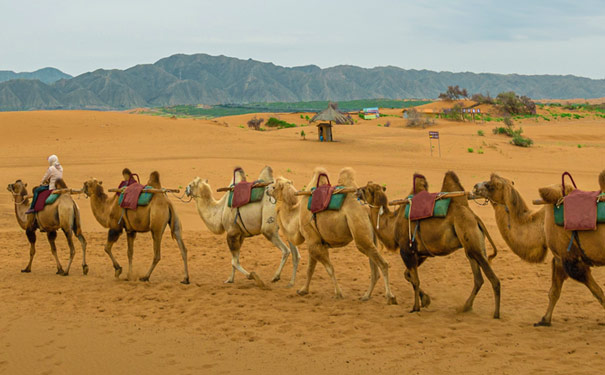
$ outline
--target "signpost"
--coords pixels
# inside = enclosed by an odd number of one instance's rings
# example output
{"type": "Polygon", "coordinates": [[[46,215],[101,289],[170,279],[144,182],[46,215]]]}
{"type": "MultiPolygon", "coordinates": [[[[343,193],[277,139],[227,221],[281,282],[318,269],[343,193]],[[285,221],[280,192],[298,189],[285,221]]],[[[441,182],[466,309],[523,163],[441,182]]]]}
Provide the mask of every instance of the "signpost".
{"type": "Polygon", "coordinates": [[[432,143],[432,139],[437,139],[438,143],[439,157],[441,157],[440,147],[440,143],[439,132],[437,131],[429,131],[429,141],[431,153],[431,157],[432,155],[432,147],[433,149],[432,143]]]}

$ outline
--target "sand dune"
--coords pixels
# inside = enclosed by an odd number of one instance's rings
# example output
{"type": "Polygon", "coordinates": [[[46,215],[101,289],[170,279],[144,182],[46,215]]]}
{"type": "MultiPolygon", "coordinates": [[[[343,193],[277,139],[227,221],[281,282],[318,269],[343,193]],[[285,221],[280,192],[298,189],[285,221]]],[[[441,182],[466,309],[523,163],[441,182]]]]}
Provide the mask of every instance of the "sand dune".
{"type": "MultiPolygon", "coordinates": [[[[89,276],[81,275],[79,251],[70,277],[58,277],[45,237],[38,235],[38,250],[31,275],[18,272],[27,262],[28,242],[15,221],[11,197],[7,192],[0,202],[0,296],[0,373],[119,373],[350,373],[504,373],[596,373],[603,365],[605,313],[583,284],[567,281],[550,328],[533,328],[546,309],[550,284],[550,254],[542,265],[525,264],[507,249],[496,228],[492,208],[470,204],[485,222],[501,251],[492,266],[502,282],[502,320],[492,320],[493,296],[488,284],[479,292],[473,313],[458,313],[472,287],[472,272],[462,251],[445,258],[430,259],[420,269],[421,283],[434,300],[429,308],[409,315],[413,300],[412,288],[403,277],[403,266],[398,254],[383,252],[391,268],[393,291],[400,305],[386,306],[382,287],[368,303],[359,301],[369,282],[367,259],[352,245],[332,250],[332,261],[345,296],[344,300],[333,300],[331,283],[323,268],[316,272],[309,296],[301,297],[286,287],[292,269],[289,261],[279,282],[262,291],[238,274],[233,285],[222,284],[230,272],[230,256],[223,236],[213,236],[204,226],[193,205],[174,201],[184,227],[184,238],[189,249],[191,286],[181,285],[182,267],[177,245],[165,235],[162,258],[149,283],[114,279],[112,266],[103,249],[106,234],[91,214],[88,199],[77,197],[85,233],[89,241],[89,276]]],[[[0,178],[5,185],[20,177],[33,187],[43,175],[46,156],[56,152],[65,168],[65,180],[76,189],[91,175],[103,180],[106,186],[118,185],[121,169],[127,165],[145,179],[151,170],[159,170],[165,187],[183,187],[196,176],[207,178],[215,189],[228,183],[233,166],[240,165],[254,178],[266,163],[301,187],[308,182],[313,167],[324,165],[334,176],[342,166],[354,166],[360,185],[370,180],[386,184],[390,198],[402,198],[410,189],[412,172],[425,173],[433,190],[439,187],[445,171],[455,169],[467,190],[494,171],[512,179],[526,201],[537,197],[537,188],[557,182],[562,171],[569,170],[581,188],[597,188],[596,176],[605,166],[602,120],[590,119],[522,123],[525,133],[536,142],[530,150],[508,145],[508,138],[491,134],[492,124],[459,124],[438,122],[434,129],[440,131],[442,157],[430,156],[427,129],[405,129],[404,120],[389,116],[391,128],[377,127],[384,119],[361,121],[355,126],[336,126],[334,144],[318,143],[314,126],[304,127],[308,141],[301,141],[298,128],[260,132],[240,128],[252,114],[214,120],[172,119],[132,114],[77,111],[44,112],[0,113],[0,125],[5,135],[0,141],[0,178]],[[468,153],[468,148],[483,149],[484,154],[468,153]],[[486,136],[476,135],[480,128],[486,136]]],[[[263,238],[246,239],[242,248],[242,264],[268,282],[279,262],[280,252],[263,238]]],[[[152,258],[150,235],[139,235],[135,247],[135,273],[144,273],[152,258]]],[[[126,263],[126,239],[120,239],[113,252],[121,263],[126,263]]],[[[302,262],[297,287],[304,281],[308,250],[301,245],[302,262]]],[[[62,263],[67,261],[66,241],[59,235],[58,246],[62,263]]],[[[299,115],[279,115],[287,121],[302,124],[299,115]]],[[[605,271],[595,268],[595,278],[603,285],[605,271]]]]}

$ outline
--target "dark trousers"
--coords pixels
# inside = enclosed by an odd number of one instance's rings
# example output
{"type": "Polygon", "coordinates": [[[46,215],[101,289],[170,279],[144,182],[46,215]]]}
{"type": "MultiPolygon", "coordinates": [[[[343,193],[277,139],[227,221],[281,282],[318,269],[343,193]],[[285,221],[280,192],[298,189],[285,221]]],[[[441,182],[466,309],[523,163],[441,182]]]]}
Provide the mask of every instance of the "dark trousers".
{"type": "Polygon", "coordinates": [[[40,192],[47,190],[49,190],[49,186],[47,185],[43,185],[36,187],[33,191],[33,195],[32,202],[30,206],[30,209],[34,210],[34,206],[40,192]]]}

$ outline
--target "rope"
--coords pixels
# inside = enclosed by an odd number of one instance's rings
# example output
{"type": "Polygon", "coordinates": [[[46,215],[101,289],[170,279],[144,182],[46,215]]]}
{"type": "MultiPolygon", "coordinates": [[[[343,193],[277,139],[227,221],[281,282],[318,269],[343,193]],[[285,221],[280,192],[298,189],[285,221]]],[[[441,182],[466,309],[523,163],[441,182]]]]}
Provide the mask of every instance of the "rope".
{"type": "MultiPolygon", "coordinates": [[[[180,196],[176,195],[176,193],[172,192],[169,193],[180,201],[184,203],[189,203],[193,200],[194,196],[193,195],[189,196],[189,200],[188,201],[184,199],[186,192],[182,192],[184,193],[180,196]]],[[[197,196],[196,197],[197,199],[197,196]]]]}

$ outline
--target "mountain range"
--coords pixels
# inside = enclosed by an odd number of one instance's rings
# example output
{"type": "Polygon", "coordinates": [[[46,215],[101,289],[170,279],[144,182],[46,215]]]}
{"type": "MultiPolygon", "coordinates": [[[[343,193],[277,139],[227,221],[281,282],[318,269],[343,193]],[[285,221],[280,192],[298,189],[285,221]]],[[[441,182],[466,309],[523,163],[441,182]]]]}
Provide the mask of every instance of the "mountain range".
{"type": "Polygon", "coordinates": [[[33,72],[23,72],[17,73],[12,71],[8,71],[0,70],[0,82],[3,82],[15,79],[36,79],[41,81],[47,84],[53,83],[61,79],[68,79],[73,77],[55,68],[49,67],[46,68],[40,69],[33,72]]]}
{"type": "MultiPolygon", "coordinates": [[[[119,110],[140,107],[152,107],[188,104],[211,104],[277,102],[293,102],[319,100],[346,100],[384,98],[400,99],[413,98],[435,98],[450,85],[458,85],[472,93],[489,93],[494,96],[503,91],[511,91],[537,99],[547,98],[556,99],[605,97],[605,80],[597,80],[569,75],[534,75],[436,72],[425,70],[407,70],[391,66],[370,68],[343,65],[322,69],[314,65],[294,67],[284,67],[264,62],[203,54],[186,55],[177,54],[150,64],[137,65],[125,70],[98,70],[71,77],[53,68],[45,68],[26,77],[36,79],[14,79],[0,83],[0,111],[47,109],[76,109],[119,110]],[[33,75],[42,71],[55,74],[33,75]],[[55,80],[48,77],[59,77],[62,73],[64,77],[55,80]]],[[[0,72],[0,80],[5,72],[0,72]]]]}

